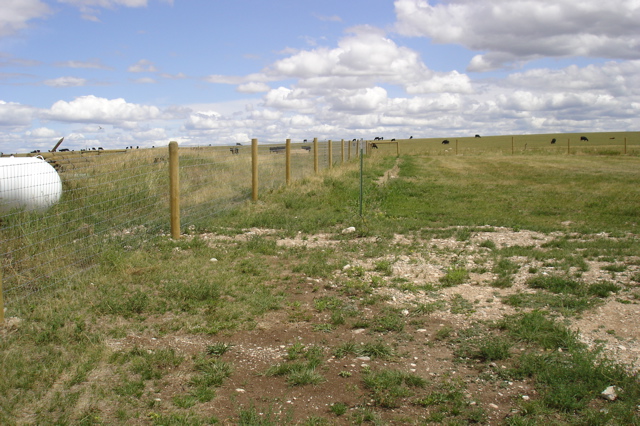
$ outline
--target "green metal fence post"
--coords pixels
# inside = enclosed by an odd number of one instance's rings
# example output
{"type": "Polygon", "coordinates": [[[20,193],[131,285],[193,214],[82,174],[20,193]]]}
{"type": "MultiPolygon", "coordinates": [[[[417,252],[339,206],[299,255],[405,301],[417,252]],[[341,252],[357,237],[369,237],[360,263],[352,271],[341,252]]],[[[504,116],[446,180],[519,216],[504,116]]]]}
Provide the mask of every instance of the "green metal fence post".
{"type": "Polygon", "coordinates": [[[251,141],[252,147],[251,145],[252,163],[252,201],[258,201],[258,139],[253,138],[251,141]]]}
{"type": "Polygon", "coordinates": [[[173,239],[180,239],[180,199],[179,176],[179,158],[178,143],[172,140],[169,144],[169,163],[170,185],[170,206],[171,228],[171,233],[173,239]]]}

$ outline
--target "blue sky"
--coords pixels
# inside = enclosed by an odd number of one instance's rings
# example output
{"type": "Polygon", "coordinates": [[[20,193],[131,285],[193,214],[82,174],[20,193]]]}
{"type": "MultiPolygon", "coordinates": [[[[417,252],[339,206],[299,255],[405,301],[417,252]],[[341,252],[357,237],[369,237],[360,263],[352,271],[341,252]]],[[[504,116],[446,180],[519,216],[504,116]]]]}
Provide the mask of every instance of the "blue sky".
{"type": "Polygon", "coordinates": [[[163,146],[173,139],[184,145],[234,144],[256,138],[265,143],[314,138],[326,139],[430,137],[567,132],[637,131],[640,105],[640,4],[633,0],[449,0],[320,0],[0,0],[0,149],[3,153],[50,149],[60,137],[65,137],[64,147],[75,149],[100,146],[110,148],[163,146]]]}

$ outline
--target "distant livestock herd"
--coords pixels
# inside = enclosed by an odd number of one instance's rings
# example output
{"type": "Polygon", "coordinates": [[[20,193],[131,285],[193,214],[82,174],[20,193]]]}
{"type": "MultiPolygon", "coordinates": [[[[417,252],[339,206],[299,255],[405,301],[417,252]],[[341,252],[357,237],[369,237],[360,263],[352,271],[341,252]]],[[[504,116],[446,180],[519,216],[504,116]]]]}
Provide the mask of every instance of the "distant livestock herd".
{"type": "MultiPolygon", "coordinates": [[[[283,146],[279,146],[275,147],[270,147],[269,149],[271,153],[276,153],[283,152],[286,148],[283,146]]],[[[232,154],[239,154],[240,149],[238,147],[243,145],[240,143],[236,143],[235,146],[229,149],[232,154]]],[[[93,148],[81,149],[81,151],[103,151],[102,146],[97,148],[93,148]]],[[[373,137],[373,141],[384,141],[384,137],[380,136],[373,137]]],[[[444,145],[450,144],[450,140],[445,139],[440,142],[444,145]]],[[[580,136],[580,141],[589,141],[589,139],[585,136],[580,136]]],[[[378,145],[376,143],[372,143],[370,148],[378,149],[378,145]]],[[[303,146],[302,149],[310,152],[311,148],[307,146],[303,146]]],[[[556,138],[552,138],[550,142],[552,144],[556,144],[557,140],[556,138]]],[[[125,150],[134,149],[134,146],[127,146],[125,150]]],[[[69,149],[64,148],[59,150],[61,152],[69,151],[69,149]]],[[[475,134],[474,138],[481,138],[480,134],[475,134]]],[[[35,150],[30,153],[40,153],[40,150],[35,150]]],[[[308,139],[304,139],[302,143],[308,143],[308,139]]],[[[393,138],[389,140],[393,142],[397,140],[393,138]]],[[[357,139],[354,139],[350,142],[357,142],[357,139]]],[[[412,135],[407,139],[413,139],[412,135]]],[[[615,137],[611,137],[608,139],[615,139],[615,137]]],[[[139,149],[139,147],[135,147],[135,149],[139,149]]]]}

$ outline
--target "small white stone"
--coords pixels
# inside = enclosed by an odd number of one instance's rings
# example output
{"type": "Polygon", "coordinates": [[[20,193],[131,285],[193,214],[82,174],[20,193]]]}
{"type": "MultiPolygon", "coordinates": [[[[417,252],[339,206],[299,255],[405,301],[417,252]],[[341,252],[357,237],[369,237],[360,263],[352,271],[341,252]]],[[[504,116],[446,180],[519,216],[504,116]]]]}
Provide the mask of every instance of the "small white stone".
{"type": "Polygon", "coordinates": [[[349,227],[342,230],[342,234],[348,234],[356,232],[356,228],[354,227],[349,227]]]}
{"type": "Polygon", "coordinates": [[[219,260],[216,258],[211,258],[210,261],[212,262],[216,262],[219,260]]]}
{"type": "Polygon", "coordinates": [[[613,401],[617,399],[617,388],[614,386],[608,386],[601,394],[601,396],[605,399],[609,401],[613,401]]]}
{"type": "Polygon", "coordinates": [[[245,390],[241,388],[237,388],[236,391],[237,392],[239,393],[243,393],[247,392],[245,390]]]}
{"type": "Polygon", "coordinates": [[[490,407],[494,409],[498,409],[499,408],[496,404],[490,403],[489,406],[490,407]]]}
{"type": "Polygon", "coordinates": [[[523,394],[522,399],[526,401],[530,400],[530,397],[528,395],[524,395],[523,394]]]}

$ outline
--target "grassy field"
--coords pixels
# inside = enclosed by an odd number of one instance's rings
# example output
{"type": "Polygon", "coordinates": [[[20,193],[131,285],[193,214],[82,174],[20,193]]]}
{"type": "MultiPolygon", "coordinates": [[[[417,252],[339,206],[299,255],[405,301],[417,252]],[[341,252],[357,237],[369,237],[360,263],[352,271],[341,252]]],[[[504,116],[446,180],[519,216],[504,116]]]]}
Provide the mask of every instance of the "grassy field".
{"type": "MultiPolygon", "coordinates": [[[[465,138],[444,147],[438,139],[402,141],[401,157],[386,155],[391,145],[383,145],[364,161],[364,216],[360,218],[358,162],[301,178],[287,188],[269,186],[258,203],[243,202],[212,215],[194,214],[197,218],[183,239],[173,241],[155,228],[103,234],[93,268],[83,269],[66,282],[10,306],[0,339],[0,424],[138,424],[171,425],[226,424],[258,425],[405,424],[640,424],[640,385],[636,371],[621,356],[640,348],[640,336],[634,329],[640,295],[640,159],[636,134],[586,135],[593,144],[581,146],[573,135],[517,137],[520,149],[511,153],[511,137],[465,138]],[[612,385],[618,397],[609,402],[599,394],[612,385]],[[619,153],[624,136],[628,138],[627,155],[619,153]],[[577,141],[566,155],[568,138],[577,141]],[[620,356],[619,345],[629,349],[620,356]],[[356,232],[342,233],[352,225],[356,232]]],[[[207,188],[195,182],[188,206],[197,206],[207,188]]],[[[201,167],[197,157],[187,167],[201,167]]]]}

